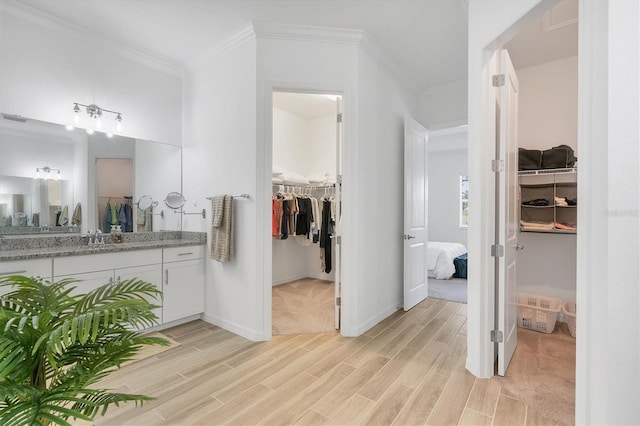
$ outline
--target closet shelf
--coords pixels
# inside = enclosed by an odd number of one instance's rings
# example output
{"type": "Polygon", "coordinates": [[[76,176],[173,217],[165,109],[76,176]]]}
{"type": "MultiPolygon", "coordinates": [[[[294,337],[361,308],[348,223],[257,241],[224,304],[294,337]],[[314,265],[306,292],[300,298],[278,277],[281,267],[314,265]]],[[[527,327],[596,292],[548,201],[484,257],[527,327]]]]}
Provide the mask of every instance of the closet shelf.
{"type": "Polygon", "coordinates": [[[529,229],[521,227],[520,230],[522,232],[542,233],[561,234],[575,234],[578,232],[575,230],[552,229],[547,230],[531,229],[529,229]]]}
{"type": "Polygon", "coordinates": [[[528,205],[522,204],[521,207],[526,208],[543,209],[547,209],[556,207],[553,205],[542,206],[538,206],[528,205]]]}

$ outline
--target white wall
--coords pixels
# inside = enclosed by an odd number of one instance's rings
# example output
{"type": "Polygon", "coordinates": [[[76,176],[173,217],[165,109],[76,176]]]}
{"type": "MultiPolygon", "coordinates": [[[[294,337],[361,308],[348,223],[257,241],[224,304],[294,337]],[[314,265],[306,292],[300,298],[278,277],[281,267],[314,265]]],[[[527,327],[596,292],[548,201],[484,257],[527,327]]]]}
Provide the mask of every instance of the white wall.
{"type": "Polygon", "coordinates": [[[578,225],[586,231],[577,235],[578,295],[576,378],[576,424],[640,424],[640,317],[638,309],[640,302],[639,262],[640,252],[639,188],[640,92],[638,77],[640,73],[640,3],[630,0],[605,0],[596,2],[580,1],[579,54],[579,122],[580,172],[578,176],[578,225]]]}
{"type": "MultiPolygon", "coordinates": [[[[571,57],[530,67],[518,69],[519,93],[518,145],[523,148],[544,150],[562,144],[570,145],[577,154],[578,106],[578,57],[571,57]]],[[[526,248],[518,253],[517,270],[518,292],[555,297],[563,300],[576,298],[576,236],[569,234],[557,234],[520,232],[519,243],[526,248]]],[[[578,232],[589,231],[579,226],[578,232]]]]}
{"type": "Polygon", "coordinates": [[[421,94],[419,103],[418,118],[426,126],[430,129],[440,129],[467,123],[468,117],[467,111],[468,105],[468,99],[467,80],[461,80],[433,87],[421,94]]]}
{"type": "Polygon", "coordinates": [[[520,85],[519,101],[518,140],[519,147],[544,150],[560,144],[565,144],[571,146],[577,154],[578,150],[577,142],[578,118],[578,58],[575,56],[530,67],[518,69],[517,74],[520,85]]]}
{"type": "Polygon", "coordinates": [[[123,134],[136,137],[181,145],[182,79],[177,69],[124,47],[98,39],[93,34],[72,28],[49,17],[39,15],[29,8],[16,3],[7,4],[3,2],[0,6],[0,111],[55,123],[70,124],[73,118],[72,108],[75,101],[85,104],[95,103],[104,108],[123,112],[123,134]]]}
{"type": "Polygon", "coordinates": [[[260,204],[256,197],[256,168],[258,159],[256,152],[256,44],[254,38],[247,38],[228,50],[212,58],[203,58],[200,62],[192,64],[185,76],[185,129],[183,149],[183,192],[187,201],[185,211],[207,208],[207,219],[196,215],[184,216],[183,229],[190,231],[206,231],[211,239],[211,203],[205,197],[226,194],[249,193],[250,199],[235,199],[234,206],[235,255],[232,261],[223,263],[207,260],[205,291],[205,319],[246,337],[256,340],[262,339],[263,296],[262,277],[267,272],[256,266],[257,251],[258,217],[268,208],[266,203],[260,204]]]}
{"type": "Polygon", "coordinates": [[[356,325],[351,335],[359,335],[402,305],[403,259],[403,210],[404,116],[409,115],[416,116],[418,99],[366,49],[359,52],[358,99],[359,135],[351,162],[345,161],[345,167],[355,168],[355,192],[349,194],[349,199],[355,202],[352,213],[354,221],[351,225],[357,233],[354,237],[355,251],[346,254],[345,269],[357,252],[357,257],[354,261],[357,277],[357,308],[356,325]]]}
{"type": "MultiPolygon", "coordinates": [[[[164,200],[169,192],[182,192],[181,148],[174,145],[160,143],[137,139],[135,143],[134,188],[134,202],[138,201],[142,195],[149,195],[158,204],[153,209],[154,215],[152,219],[153,231],[166,230],[179,230],[181,223],[180,215],[174,214],[173,210],[166,207],[164,200]],[[164,210],[164,218],[159,215],[164,210]]],[[[134,214],[137,218],[137,209],[134,208],[134,214]]],[[[185,210],[192,211],[190,207],[185,210]]]]}
{"type": "Polygon", "coordinates": [[[437,136],[431,136],[429,140],[428,167],[428,195],[429,199],[428,220],[429,241],[457,242],[467,247],[467,229],[459,227],[460,191],[460,175],[468,175],[467,132],[462,132],[451,135],[437,136]],[[457,140],[462,140],[464,148],[458,148],[457,140]],[[452,141],[452,148],[446,147],[452,141]]]}
{"type": "Polygon", "coordinates": [[[306,143],[309,130],[309,125],[308,120],[284,110],[277,108],[273,108],[273,164],[289,172],[293,172],[306,177],[309,173],[307,147],[306,143]]]}

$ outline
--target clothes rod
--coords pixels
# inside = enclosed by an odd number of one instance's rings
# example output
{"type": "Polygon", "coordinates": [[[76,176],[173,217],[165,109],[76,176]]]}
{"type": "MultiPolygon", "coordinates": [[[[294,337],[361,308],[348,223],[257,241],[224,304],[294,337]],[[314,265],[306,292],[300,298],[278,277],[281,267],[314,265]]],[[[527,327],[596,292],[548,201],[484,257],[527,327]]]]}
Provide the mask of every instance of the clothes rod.
{"type": "MultiPolygon", "coordinates": [[[[246,193],[242,193],[244,194],[239,194],[231,195],[231,197],[235,198],[239,198],[250,199],[250,195],[246,193]]],[[[215,197],[211,196],[210,197],[206,197],[207,200],[211,200],[215,197]]]]}

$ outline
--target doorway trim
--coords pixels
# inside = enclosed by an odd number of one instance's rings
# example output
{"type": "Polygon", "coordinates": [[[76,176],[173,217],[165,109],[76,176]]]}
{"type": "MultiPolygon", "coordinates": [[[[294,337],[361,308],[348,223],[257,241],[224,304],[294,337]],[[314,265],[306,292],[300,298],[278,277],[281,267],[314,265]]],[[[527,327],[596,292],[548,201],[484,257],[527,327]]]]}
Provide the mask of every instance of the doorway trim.
{"type": "MultiPolygon", "coordinates": [[[[262,256],[257,257],[263,261],[262,270],[263,292],[262,332],[264,340],[270,340],[272,336],[272,268],[273,262],[272,239],[267,231],[271,229],[271,216],[267,208],[267,202],[272,196],[273,137],[273,92],[286,92],[306,94],[333,94],[342,96],[343,131],[342,136],[342,163],[343,171],[350,166],[352,160],[348,150],[351,131],[348,109],[351,104],[350,91],[345,88],[330,87],[309,83],[286,81],[264,81],[263,98],[263,113],[264,121],[262,125],[264,133],[263,144],[258,143],[258,158],[263,157],[262,174],[258,168],[257,180],[257,189],[262,188],[262,197],[257,198],[258,206],[264,205],[262,233],[257,240],[263,243],[257,247],[259,251],[262,247],[262,256]]],[[[352,311],[350,304],[355,298],[350,295],[354,290],[353,280],[349,276],[341,263],[342,296],[341,303],[341,321],[340,334],[345,335],[351,323],[349,316],[352,311]]],[[[352,259],[350,245],[345,243],[345,224],[349,223],[343,206],[341,233],[343,243],[341,249],[343,259],[347,258],[352,259]]],[[[349,188],[350,184],[343,174],[342,188],[343,200],[345,192],[344,188],[349,188]]]]}

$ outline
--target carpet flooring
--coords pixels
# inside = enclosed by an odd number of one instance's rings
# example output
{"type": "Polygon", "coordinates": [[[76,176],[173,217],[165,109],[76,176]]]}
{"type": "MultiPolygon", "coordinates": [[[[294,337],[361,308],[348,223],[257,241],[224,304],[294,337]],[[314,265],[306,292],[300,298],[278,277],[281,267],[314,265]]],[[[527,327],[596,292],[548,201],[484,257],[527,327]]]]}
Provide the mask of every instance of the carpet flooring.
{"type": "Polygon", "coordinates": [[[460,303],[467,303],[467,280],[460,278],[452,278],[448,280],[440,280],[433,278],[428,278],[428,296],[434,298],[457,302],[460,303]]]}
{"type": "Polygon", "coordinates": [[[272,292],[272,335],[335,332],[334,319],[334,282],[310,278],[306,278],[273,287],[272,292]]]}
{"type": "Polygon", "coordinates": [[[505,377],[493,377],[503,388],[504,393],[516,397],[536,411],[546,424],[561,425],[573,425],[575,421],[575,339],[570,336],[566,323],[556,323],[556,327],[553,333],[547,334],[520,328],[518,330],[518,344],[505,377]]]}

